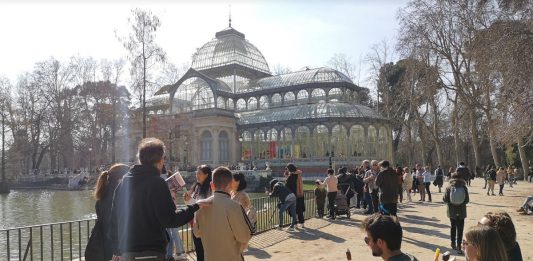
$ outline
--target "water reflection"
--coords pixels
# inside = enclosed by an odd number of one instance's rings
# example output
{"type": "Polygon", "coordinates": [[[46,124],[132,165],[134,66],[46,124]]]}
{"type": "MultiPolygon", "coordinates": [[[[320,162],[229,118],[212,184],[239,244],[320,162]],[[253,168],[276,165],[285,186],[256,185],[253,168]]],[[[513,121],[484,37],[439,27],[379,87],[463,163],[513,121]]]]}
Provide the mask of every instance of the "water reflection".
{"type": "Polygon", "coordinates": [[[94,205],[95,201],[92,195],[92,191],[70,191],[48,190],[13,190],[8,194],[4,194],[0,195],[0,228],[8,228],[31,225],[73,220],[86,218],[95,214],[94,205]]]}

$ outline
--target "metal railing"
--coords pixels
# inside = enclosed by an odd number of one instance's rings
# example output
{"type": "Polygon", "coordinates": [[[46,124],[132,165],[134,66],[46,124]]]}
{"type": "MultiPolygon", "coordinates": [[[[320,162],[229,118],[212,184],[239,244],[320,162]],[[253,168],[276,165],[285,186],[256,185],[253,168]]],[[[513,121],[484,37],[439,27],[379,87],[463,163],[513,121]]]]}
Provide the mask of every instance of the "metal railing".
{"type": "MultiPolygon", "coordinates": [[[[86,246],[96,219],[85,219],[71,221],[27,226],[0,230],[0,260],[43,260],[70,260],[81,259],[84,255],[86,246]]],[[[250,200],[257,211],[257,225],[256,234],[262,233],[278,226],[279,222],[279,211],[277,207],[278,199],[276,198],[263,197],[250,200]]],[[[186,252],[194,251],[192,232],[189,223],[179,228],[183,246],[186,252]]],[[[305,191],[304,195],[306,211],[304,217],[307,219],[314,217],[316,212],[316,207],[313,191],[305,191]]],[[[284,226],[288,225],[291,221],[288,214],[284,213],[284,226]]]]}

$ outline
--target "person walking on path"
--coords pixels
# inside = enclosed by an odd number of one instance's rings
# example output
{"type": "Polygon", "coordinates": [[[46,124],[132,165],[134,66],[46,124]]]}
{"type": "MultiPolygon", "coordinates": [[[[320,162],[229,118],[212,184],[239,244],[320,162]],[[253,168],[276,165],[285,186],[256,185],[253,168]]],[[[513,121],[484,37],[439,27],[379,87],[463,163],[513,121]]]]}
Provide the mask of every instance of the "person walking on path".
{"type": "Polygon", "coordinates": [[[403,202],[403,189],[402,185],[404,181],[403,178],[404,172],[403,174],[403,169],[399,166],[397,166],[395,170],[395,171],[398,176],[400,184],[398,192],[399,200],[400,203],[403,202]]]}
{"type": "Polygon", "coordinates": [[[490,195],[489,191],[490,192],[491,192],[493,196],[495,195],[494,191],[494,187],[497,179],[497,174],[494,165],[491,165],[488,172],[488,184],[487,195],[490,195]]]}
{"type": "MultiPolygon", "coordinates": [[[[184,194],[184,199],[185,203],[190,204],[195,202],[198,200],[206,199],[212,196],[211,184],[212,178],[212,170],[210,166],[206,165],[201,165],[197,167],[195,175],[196,175],[196,183],[188,192],[184,194]]],[[[193,234],[192,237],[197,259],[197,261],[204,261],[204,250],[202,240],[193,234]]],[[[194,221],[191,225],[194,226],[194,221]]]]}
{"type": "Polygon", "coordinates": [[[102,172],[98,178],[95,189],[94,196],[96,200],[95,208],[97,217],[97,221],[92,230],[90,238],[85,251],[85,259],[88,261],[94,261],[109,260],[113,257],[113,252],[111,240],[109,233],[111,226],[110,221],[110,217],[114,192],[116,188],[121,181],[124,175],[128,174],[130,167],[124,164],[114,164],[110,169],[102,172]]]}
{"type": "Polygon", "coordinates": [[[315,187],[314,192],[316,205],[317,209],[317,213],[316,217],[321,218],[323,218],[324,214],[325,202],[325,200],[327,196],[327,192],[325,188],[321,184],[320,180],[316,180],[315,183],[315,187]]]}
{"type": "Polygon", "coordinates": [[[456,171],[467,184],[469,187],[471,182],[470,182],[472,178],[472,174],[470,170],[466,166],[464,162],[460,162],[458,167],[457,167],[456,171]]]}
{"type": "Polygon", "coordinates": [[[380,162],[379,165],[381,167],[381,171],[379,173],[376,178],[376,185],[379,189],[379,202],[380,200],[379,209],[380,213],[386,215],[391,215],[396,216],[397,214],[398,190],[399,192],[401,188],[401,182],[399,177],[397,173],[390,167],[390,163],[386,160],[380,162]]]}
{"type": "Polygon", "coordinates": [[[215,191],[212,198],[212,207],[200,210],[195,217],[196,221],[193,230],[196,237],[201,238],[204,246],[205,256],[205,261],[229,261],[244,260],[242,254],[252,236],[252,225],[241,204],[231,199],[230,195],[233,178],[231,171],[225,167],[218,167],[213,171],[212,184],[215,191]]]}
{"type": "Polygon", "coordinates": [[[514,179],[515,175],[515,170],[513,166],[509,166],[507,170],[508,179],[509,183],[509,187],[512,188],[513,188],[514,179]]]}
{"type": "Polygon", "coordinates": [[[487,189],[488,182],[490,179],[490,175],[489,173],[491,169],[491,165],[487,165],[487,166],[484,172],[484,181],[485,181],[483,189],[487,189]]]}
{"type": "Polygon", "coordinates": [[[279,223],[278,228],[280,231],[283,227],[283,222],[284,212],[287,211],[292,218],[292,222],[289,228],[290,231],[294,230],[295,225],[297,224],[296,211],[296,196],[281,182],[275,179],[270,181],[270,191],[269,197],[279,197],[278,209],[279,207],[279,223]]]}
{"type": "Polygon", "coordinates": [[[295,165],[289,162],[286,167],[286,172],[288,175],[286,183],[287,188],[289,188],[296,196],[296,211],[299,225],[304,229],[304,224],[305,220],[304,216],[305,208],[305,203],[303,190],[303,186],[302,171],[297,169],[295,165]]]}
{"type": "Polygon", "coordinates": [[[434,182],[435,184],[438,188],[439,189],[439,193],[441,193],[441,189],[443,185],[444,177],[444,173],[441,167],[442,166],[438,166],[438,167],[435,171],[435,180],[434,182]]]}
{"type": "Polygon", "coordinates": [[[208,206],[210,201],[202,201],[189,205],[185,209],[177,210],[172,198],[167,184],[160,176],[164,161],[164,154],[165,148],[163,142],[155,138],[147,138],[140,141],[137,154],[140,164],[133,166],[115,190],[111,215],[111,238],[113,242],[113,251],[115,256],[119,256],[124,261],[149,259],[162,261],[165,257],[167,242],[166,228],[182,226],[193,219],[195,213],[201,206],[208,206]]]}
{"type": "Polygon", "coordinates": [[[497,173],[496,180],[499,185],[499,196],[503,196],[503,191],[505,183],[507,179],[507,174],[504,168],[502,167],[500,167],[497,173]]]}
{"type": "Polygon", "coordinates": [[[334,174],[334,170],[330,168],[330,169],[326,170],[328,175],[324,181],[324,183],[326,186],[328,202],[329,215],[328,218],[333,219],[335,219],[335,200],[338,189],[337,187],[338,183],[337,177],[334,174]]]}
{"type": "Polygon", "coordinates": [[[420,196],[420,200],[418,201],[425,201],[425,194],[424,175],[424,169],[418,164],[416,164],[416,176],[418,187],[419,192],[420,196]]]}
{"type": "Polygon", "coordinates": [[[430,188],[431,182],[431,173],[430,168],[426,166],[424,169],[423,175],[423,179],[424,187],[426,193],[428,197],[428,201],[431,202],[432,200],[430,188]]]}
{"type": "Polygon", "coordinates": [[[375,181],[377,176],[379,172],[379,168],[378,161],[376,160],[372,160],[371,163],[371,169],[367,171],[366,170],[365,176],[363,180],[366,185],[366,189],[368,192],[367,200],[368,210],[365,214],[370,214],[380,211],[378,210],[379,204],[378,189],[375,184],[375,181]]]}
{"type": "Polygon", "coordinates": [[[443,196],[443,200],[447,205],[447,215],[450,220],[451,227],[450,228],[450,233],[451,245],[452,249],[457,250],[458,255],[463,253],[461,249],[464,226],[464,220],[467,216],[467,211],[466,206],[469,202],[469,195],[466,183],[458,173],[454,173],[451,178],[443,196]]]}
{"type": "Polygon", "coordinates": [[[411,196],[410,194],[410,190],[412,186],[412,176],[410,172],[409,174],[409,168],[405,166],[404,170],[402,188],[403,190],[402,195],[404,191],[405,192],[408,202],[412,202],[411,196]]]}

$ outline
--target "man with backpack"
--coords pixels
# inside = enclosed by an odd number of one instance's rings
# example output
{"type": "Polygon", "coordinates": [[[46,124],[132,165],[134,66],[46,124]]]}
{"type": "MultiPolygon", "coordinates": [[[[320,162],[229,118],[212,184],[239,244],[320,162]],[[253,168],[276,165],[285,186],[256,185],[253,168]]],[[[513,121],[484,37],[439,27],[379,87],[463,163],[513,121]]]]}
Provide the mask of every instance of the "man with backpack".
{"type": "Polygon", "coordinates": [[[463,235],[464,225],[464,220],[467,216],[466,205],[469,201],[469,197],[468,190],[466,186],[466,182],[462,178],[459,173],[453,173],[450,180],[443,197],[443,201],[447,204],[447,215],[450,220],[451,224],[450,236],[452,249],[457,250],[457,254],[462,254],[461,247],[463,235]]]}

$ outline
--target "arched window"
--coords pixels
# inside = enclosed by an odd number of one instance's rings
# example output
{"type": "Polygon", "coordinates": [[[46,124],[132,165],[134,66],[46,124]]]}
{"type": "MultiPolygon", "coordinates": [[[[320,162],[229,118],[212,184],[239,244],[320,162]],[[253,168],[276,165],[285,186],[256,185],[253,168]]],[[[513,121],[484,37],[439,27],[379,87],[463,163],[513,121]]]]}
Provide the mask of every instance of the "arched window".
{"type": "Polygon", "coordinates": [[[278,143],[277,145],[278,139],[278,133],[276,129],[271,129],[267,131],[267,136],[266,140],[268,144],[268,158],[271,159],[276,158],[277,156],[277,151],[278,143]]]}
{"type": "Polygon", "coordinates": [[[255,147],[259,150],[254,152],[254,156],[260,159],[265,159],[267,155],[268,149],[264,133],[262,130],[258,130],[254,133],[254,137],[255,147]]]}
{"type": "Polygon", "coordinates": [[[293,104],[295,100],[295,97],[293,92],[287,92],[284,96],[284,101],[285,105],[293,104]]]}
{"type": "Polygon", "coordinates": [[[340,158],[346,158],[348,155],[348,143],[347,145],[348,140],[347,129],[342,125],[335,125],[332,130],[331,141],[332,148],[330,149],[335,152],[334,153],[335,157],[340,158]]]}
{"type": "Polygon", "coordinates": [[[325,101],[326,94],[324,90],[322,89],[314,89],[312,92],[311,96],[311,100],[314,101],[325,101]]]}
{"type": "Polygon", "coordinates": [[[282,99],[280,94],[278,93],[274,93],[276,94],[273,94],[271,99],[273,106],[277,106],[281,105],[282,99]]]}
{"type": "Polygon", "coordinates": [[[297,158],[306,158],[311,156],[311,152],[310,147],[311,147],[310,140],[310,131],[308,127],[304,126],[301,126],[296,129],[295,138],[295,149],[294,147],[296,159],[297,158]]]}
{"type": "Polygon", "coordinates": [[[212,136],[210,131],[205,130],[201,135],[200,140],[200,160],[203,161],[211,161],[212,159],[212,136]]]}
{"type": "Polygon", "coordinates": [[[246,110],[246,102],[245,100],[241,98],[242,99],[237,100],[237,105],[236,103],[237,111],[242,111],[246,110]]]}
{"type": "Polygon", "coordinates": [[[364,130],[362,126],[358,125],[355,125],[350,128],[350,138],[349,136],[350,142],[350,146],[352,149],[351,155],[355,157],[365,156],[364,153],[364,130]]]}
{"type": "Polygon", "coordinates": [[[377,132],[375,127],[371,126],[369,126],[368,129],[368,152],[369,156],[374,157],[378,156],[377,153],[377,143],[376,145],[377,137],[377,132]]]}
{"type": "Polygon", "coordinates": [[[234,103],[232,98],[228,98],[227,101],[227,108],[233,110],[234,108],[234,103]]]}
{"type": "Polygon", "coordinates": [[[268,98],[265,94],[264,96],[261,96],[259,101],[259,105],[260,109],[265,109],[269,108],[269,105],[268,98]]]}
{"type": "Polygon", "coordinates": [[[389,146],[387,146],[389,142],[388,143],[387,133],[388,135],[387,129],[383,126],[379,128],[378,143],[380,154],[381,158],[386,159],[387,159],[388,156],[389,146]]]}
{"type": "Polygon", "coordinates": [[[300,90],[297,95],[297,100],[299,104],[302,104],[307,103],[308,99],[308,92],[305,90],[300,90]]]}
{"type": "Polygon", "coordinates": [[[292,130],[289,128],[285,128],[281,130],[280,135],[280,145],[278,148],[278,153],[281,159],[282,158],[289,158],[293,156],[292,145],[292,130]]]}
{"type": "Polygon", "coordinates": [[[251,159],[253,155],[253,151],[252,150],[253,148],[252,133],[248,131],[243,131],[241,135],[242,140],[241,145],[242,154],[241,157],[242,160],[247,160],[251,159]]]}
{"type": "Polygon", "coordinates": [[[202,79],[197,77],[191,77],[182,83],[177,89],[172,100],[173,107],[176,112],[183,112],[191,110],[195,110],[209,108],[214,108],[214,96],[208,83],[202,79]]]}
{"type": "Polygon", "coordinates": [[[226,109],[225,99],[224,98],[219,96],[217,99],[217,108],[226,109]]]}
{"type": "Polygon", "coordinates": [[[257,108],[257,99],[255,97],[251,97],[250,99],[249,97],[247,109],[250,110],[256,110],[257,108]]]}
{"type": "Polygon", "coordinates": [[[330,148],[328,147],[328,143],[329,135],[328,128],[324,125],[320,125],[316,126],[313,132],[312,143],[313,141],[316,145],[314,154],[319,157],[326,157],[330,155],[330,148]]]}
{"type": "Polygon", "coordinates": [[[331,88],[329,92],[328,97],[331,102],[331,100],[335,100],[337,101],[341,99],[343,95],[342,90],[339,88],[331,88]]]}
{"type": "Polygon", "coordinates": [[[228,133],[225,131],[221,131],[219,134],[219,161],[224,162],[228,162],[230,158],[230,154],[229,141],[228,133]]]}

